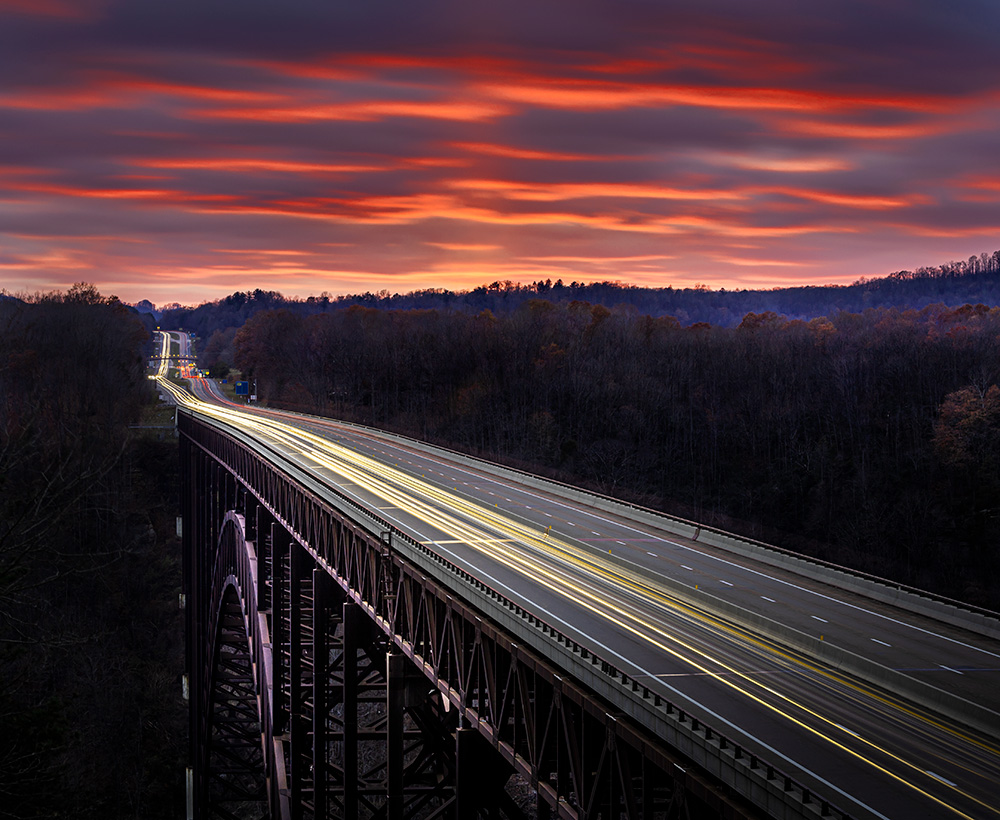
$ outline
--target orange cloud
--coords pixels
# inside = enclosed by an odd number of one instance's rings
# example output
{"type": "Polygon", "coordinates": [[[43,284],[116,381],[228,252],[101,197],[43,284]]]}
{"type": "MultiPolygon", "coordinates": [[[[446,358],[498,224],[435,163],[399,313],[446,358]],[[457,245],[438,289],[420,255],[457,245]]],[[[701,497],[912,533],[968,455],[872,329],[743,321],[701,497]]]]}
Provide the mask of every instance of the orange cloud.
{"type": "Polygon", "coordinates": [[[213,253],[222,253],[246,255],[281,256],[306,256],[313,255],[308,252],[299,250],[285,249],[238,249],[214,248],[213,253]]]}
{"type": "Polygon", "coordinates": [[[655,254],[653,255],[607,256],[600,255],[590,256],[529,256],[524,258],[536,261],[555,261],[578,263],[601,264],[614,264],[622,262],[636,262],[669,260],[676,259],[676,256],[670,255],[655,254]]]}
{"type": "Polygon", "coordinates": [[[780,173],[820,173],[853,170],[857,167],[856,163],[834,157],[772,157],[748,154],[744,155],[729,153],[717,153],[704,156],[707,161],[747,170],[759,170],[780,173]]]}
{"type": "Polygon", "coordinates": [[[1000,177],[979,176],[979,177],[967,176],[956,181],[955,185],[963,189],[954,196],[960,201],[975,203],[992,203],[1000,201],[1000,177]]]}
{"type": "Polygon", "coordinates": [[[991,191],[1000,191],[1000,177],[983,177],[967,178],[963,184],[969,187],[991,191]]]}
{"type": "Polygon", "coordinates": [[[0,269],[15,271],[20,270],[51,269],[78,270],[90,267],[89,263],[78,259],[79,254],[71,250],[54,249],[40,254],[23,254],[15,257],[15,261],[0,263],[0,269]]]}
{"type": "Polygon", "coordinates": [[[21,183],[17,184],[8,184],[8,188],[25,192],[51,194],[61,196],[91,198],[122,199],[172,199],[178,197],[178,192],[164,189],[140,189],[130,188],[110,189],[87,188],[62,185],[35,183],[21,183]]]}
{"type": "Polygon", "coordinates": [[[995,243],[996,238],[1000,233],[1000,220],[996,224],[962,227],[940,227],[922,224],[894,223],[886,226],[900,231],[911,236],[939,238],[951,238],[960,239],[976,237],[989,244],[991,248],[995,243]]]}
{"type": "Polygon", "coordinates": [[[481,252],[487,252],[501,250],[503,246],[491,244],[468,244],[454,243],[426,242],[425,244],[445,250],[456,251],[481,252]]]}
{"type": "Polygon", "coordinates": [[[745,238],[765,237],[770,238],[788,237],[822,233],[856,233],[858,229],[853,227],[827,224],[805,225],[761,226],[734,223],[697,216],[680,216],[663,220],[664,224],[668,225],[679,231],[692,232],[700,232],[745,238]]]}
{"type": "Polygon", "coordinates": [[[501,193],[513,199],[536,201],[554,201],[601,197],[679,200],[737,200],[745,198],[743,194],[729,190],[708,190],[686,189],[654,184],[616,183],[560,183],[554,184],[515,182],[500,180],[476,180],[462,179],[445,182],[448,187],[487,193],[501,193]]]}
{"type": "Polygon", "coordinates": [[[480,154],[520,159],[551,161],[606,161],[628,159],[629,157],[618,155],[583,154],[535,150],[488,143],[454,142],[450,143],[450,147],[463,151],[480,154]]]}
{"type": "Polygon", "coordinates": [[[397,160],[398,166],[403,167],[434,168],[461,167],[467,167],[472,163],[468,158],[435,156],[428,156],[426,157],[410,157],[397,160]]]}
{"type": "Polygon", "coordinates": [[[188,206],[192,204],[212,202],[217,203],[235,201],[235,197],[223,194],[195,194],[170,189],[150,188],[93,188],[37,182],[14,182],[5,184],[7,189],[32,194],[40,194],[85,199],[134,200],[144,202],[159,202],[174,205],[188,206]]]}
{"type": "Polygon", "coordinates": [[[298,161],[244,158],[148,158],[131,161],[136,165],[155,168],[208,170],[241,173],[257,171],[285,173],[313,174],[318,173],[357,173],[386,170],[384,166],[351,164],[318,163],[298,161]]]}
{"type": "Polygon", "coordinates": [[[938,119],[905,124],[886,125],[810,120],[785,120],[774,124],[782,130],[789,133],[828,138],[838,138],[871,140],[909,139],[934,136],[953,131],[963,130],[965,126],[956,121],[938,119]]]}
{"type": "Polygon", "coordinates": [[[822,112],[866,108],[940,112],[952,106],[940,98],[923,95],[852,95],[774,87],[737,87],[597,82],[588,80],[554,79],[549,81],[519,84],[485,83],[480,87],[484,93],[499,99],[547,107],[591,110],[642,107],[685,106],[746,110],[784,110],[822,112]]]}
{"type": "Polygon", "coordinates": [[[829,204],[854,208],[878,210],[885,210],[911,206],[917,204],[926,204],[931,201],[929,197],[921,195],[882,196],[845,194],[834,192],[813,190],[806,188],[782,187],[780,188],[762,188],[757,190],[762,193],[776,193],[791,197],[829,204]]]}
{"type": "Polygon", "coordinates": [[[510,113],[509,107],[492,102],[479,101],[444,100],[440,101],[377,101],[333,104],[323,103],[265,107],[194,110],[188,112],[188,116],[195,118],[235,119],[286,123],[331,120],[368,122],[397,117],[422,118],[461,121],[480,121],[493,119],[510,113]]]}
{"type": "Polygon", "coordinates": [[[410,195],[388,196],[364,196],[352,199],[343,199],[319,197],[261,203],[241,201],[231,197],[199,204],[193,201],[190,208],[207,213],[235,213],[292,217],[366,225],[395,225],[414,224],[432,219],[444,219],[492,225],[526,226],[573,225],[602,230],[660,234],[673,233],[675,229],[662,221],[643,219],[641,215],[603,214],[588,215],[565,211],[545,212],[503,212],[487,208],[469,206],[454,197],[425,193],[410,195]]]}
{"type": "Polygon", "coordinates": [[[672,56],[683,67],[697,66],[704,70],[714,71],[723,76],[788,77],[800,77],[817,73],[816,64],[781,53],[779,46],[772,42],[728,35],[723,42],[715,41],[708,43],[693,42],[682,44],[672,56]]]}

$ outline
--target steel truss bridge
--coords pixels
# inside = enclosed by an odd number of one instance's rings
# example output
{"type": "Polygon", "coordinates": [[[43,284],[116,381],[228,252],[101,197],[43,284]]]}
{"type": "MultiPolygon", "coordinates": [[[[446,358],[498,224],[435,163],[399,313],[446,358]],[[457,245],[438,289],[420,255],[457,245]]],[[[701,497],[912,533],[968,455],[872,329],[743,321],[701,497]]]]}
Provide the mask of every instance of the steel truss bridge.
{"type": "Polygon", "coordinates": [[[816,816],[839,816],[827,802],[811,796],[785,775],[725,739],[442,559],[405,560],[397,548],[404,537],[383,520],[375,533],[223,431],[180,414],[184,504],[185,582],[193,746],[194,800],[197,817],[369,818],[759,818],[767,815],[601,699],[538,650],[526,645],[457,596],[446,582],[449,576],[492,600],[559,653],[570,653],[603,687],[656,708],[680,747],[715,743],[732,764],[778,802],[814,806],[816,816]],[[518,800],[504,789],[513,774],[521,775],[529,799],[518,800]]]}
{"type": "MultiPolygon", "coordinates": [[[[404,533],[390,508],[367,502],[305,466],[307,445],[254,435],[252,426],[194,404],[187,393],[160,383],[179,402],[188,688],[191,704],[189,816],[198,818],[421,819],[665,820],[703,818],[999,818],[995,784],[1000,776],[996,690],[1000,653],[995,637],[983,637],[973,648],[985,662],[913,671],[888,668],[787,628],[699,591],[740,641],[763,645],[762,634],[781,637],[782,676],[796,663],[794,675],[831,702],[830,717],[816,717],[835,737],[828,744],[861,774],[837,781],[815,776],[811,760],[803,767],[720,717],[716,719],[626,659],[626,645],[587,639],[543,607],[526,606],[506,584],[468,568],[441,546],[404,533]],[[911,719],[928,744],[908,764],[897,750],[909,743],[911,719]],[[845,725],[848,700],[861,705],[860,723],[845,725]],[[823,671],[806,681],[824,663],[851,672],[842,678],[823,671]],[[926,683],[949,674],[953,692],[926,683]],[[847,747],[853,737],[868,758],[847,747]],[[873,809],[881,792],[892,795],[873,809]]],[[[992,614],[962,612],[951,620],[977,620],[979,635],[998,635],[992,614]]],[[[744,710],[748,729],[760,716],[744,710]]],[[[707,673],[706,686],[725,676],[707,673]]],[[[192,386],[207,399],[208,386],[192,386]]],[[[709,540],[698,528],[688,536],[709,540]]]]}

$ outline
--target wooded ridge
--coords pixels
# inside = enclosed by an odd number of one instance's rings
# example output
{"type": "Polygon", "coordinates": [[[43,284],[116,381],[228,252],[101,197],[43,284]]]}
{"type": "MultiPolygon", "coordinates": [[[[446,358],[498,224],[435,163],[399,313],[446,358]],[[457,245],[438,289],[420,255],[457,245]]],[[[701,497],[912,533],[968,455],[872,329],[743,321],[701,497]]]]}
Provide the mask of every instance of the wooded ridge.
{"type": "Polygon", "coordinates": [[[586,486],[973,603],[996,608],[998,590],[984,580],[996,576],[1000,505],[1000,309],[983,305],[915,310],[875,309],[801,321],[768,312],[747,314],[737,327],[683,326],[674,318],[643,316],[628,308],[534,299],[507,313],[378,309],[355,306],[305,317],[284,309],[255,313],[241,329],[209,338],[202,362],[217,376],[228,372],[227,356],[267,403],[390,429],[586,486]]]}
{"type": "Polygon", "coordinates": [[[183,810],[187,707],[182,698],[183,637],[177,601],[180,588],[179,548],[175,534],[177,446],[174,436],[129,430],[155,395],[146,376],[147,329],[126,306],[84,285],[29,301],[0,300],[0,818],[177,818],[183,810]]]}

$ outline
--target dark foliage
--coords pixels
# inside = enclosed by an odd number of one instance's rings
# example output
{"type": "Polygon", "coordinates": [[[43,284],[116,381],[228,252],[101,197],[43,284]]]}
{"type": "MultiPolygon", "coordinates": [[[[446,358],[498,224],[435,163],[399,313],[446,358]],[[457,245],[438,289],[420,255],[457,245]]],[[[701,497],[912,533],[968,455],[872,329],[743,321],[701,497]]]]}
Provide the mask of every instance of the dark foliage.
{"type": "Polygon", "coordinates": [[[804,322],[769,312],[747,314],[737,327],[683,326],[676,320],[580,302],[565,304],[535,299],[508,313],[448,311],[396,311],[354,307],[303,317],[285,309],[255,314],[234,338],[235,364],[255,380],[264,401],[393,429],[630,498],[918,586],[996,607],[998,590],[982,582],[1000,570],[996,545],[1000,530],[1000,489],[996,460],[1000,428],[1000,308],[933,306],[916,310],[872,309],[804,322]]]}
{"type": "Polygon", "coordinates": [[[162,327],[187,329],[208,340],[216,331],[234,332],[255,314],[264,310],[285,309],[299,316],[326,313],[353,306],[390,310],[441,310],[477,313],[485,309],[499,315],[518,309],[529,301],[540,298],[558,305],[580,301],[612,307],[628,307],[652,317],[672,316],[685,326],[703,322],[722,327],[735,327],[747,313],[772,311],[792,319],[806,320],[839,312],[858,312],[875,307],[919,309],[938,303],[956,306],[968,303],[1000,304],[1000,250],[936,267],[897,272],[883,278],[861,279],[848,286],[808,286],[759,290],[712,291],[707,288],[647,288],[611,282],[589,284],[546,280],[524,285],[508,281],[491,283],[461,293],[439,288],[392,295],[387,291],[333,297],[325,293],[303,299],[284,298],[280,293],[260,290],[240,292],[193,309],[174,305],[162,311],[162,327]]]}
{"type": "Polygon", "coordinates": [[[170,541],[175,512],[176,442],[139,439],[128,434],[144,402],[152,398],[143,353],[149,333],[130,310],[88,286],[75,286],[68,294],[0,303],[0,754],[0,817],[150,818],[179,816],[182,810],[184,713],[177,676],[182,668],[177,595],[180,587],[176,544],[170,541]]]}

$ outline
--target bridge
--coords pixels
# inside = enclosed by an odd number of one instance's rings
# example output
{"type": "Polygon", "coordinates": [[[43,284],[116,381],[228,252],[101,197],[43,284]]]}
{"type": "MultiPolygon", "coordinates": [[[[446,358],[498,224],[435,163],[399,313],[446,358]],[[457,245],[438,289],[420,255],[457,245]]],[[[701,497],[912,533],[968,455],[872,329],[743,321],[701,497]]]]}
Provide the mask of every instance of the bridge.
{"type": "Polygon", "coordinates": [[[225,405],[210,381],[192,382],[194,396],[161,379],[161,388],[180,406],[191,749],[190,816],[198,817],[349,818],[528,818],[997,817],[1000,624],[996,616],[769,547],[389,434],[322,419],[225,405]]]}

